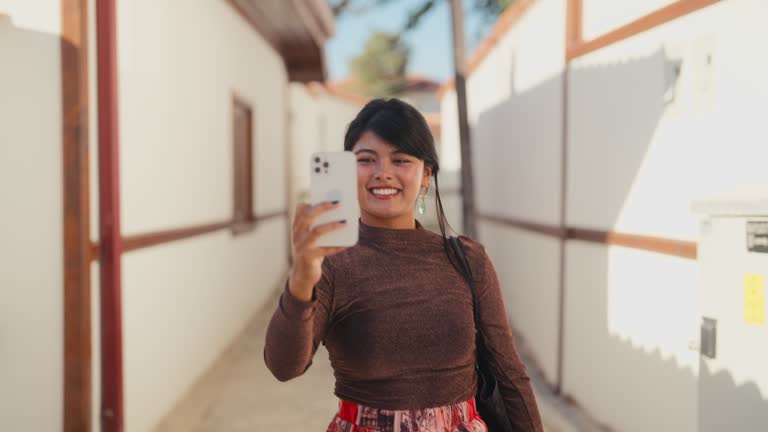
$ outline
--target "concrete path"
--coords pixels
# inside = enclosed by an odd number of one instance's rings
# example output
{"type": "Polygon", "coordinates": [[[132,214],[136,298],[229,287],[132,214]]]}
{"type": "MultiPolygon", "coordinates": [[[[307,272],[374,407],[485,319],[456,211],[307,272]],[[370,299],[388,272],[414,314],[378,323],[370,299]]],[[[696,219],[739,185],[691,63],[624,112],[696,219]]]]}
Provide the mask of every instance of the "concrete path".
{"type": "MultiPolygon", "coordinates": [[[[285,383],[278,382],[265,367],[262,354],[265,329],[277,300],[275,297],[252,321],[247,328],[209,371],[193,388],[190,392],[158,426],[154,432],[259,432],[263,431],[300,432],[325,431],[337,408],[337,400],[333,394],[334,379],[327,352],[322,345],[315,356],[314,363],[304,375],[285,383]]],[[[550,394],[534,372],[532,378],[547,432],[598,431],[581,412],[550,394]]]]}

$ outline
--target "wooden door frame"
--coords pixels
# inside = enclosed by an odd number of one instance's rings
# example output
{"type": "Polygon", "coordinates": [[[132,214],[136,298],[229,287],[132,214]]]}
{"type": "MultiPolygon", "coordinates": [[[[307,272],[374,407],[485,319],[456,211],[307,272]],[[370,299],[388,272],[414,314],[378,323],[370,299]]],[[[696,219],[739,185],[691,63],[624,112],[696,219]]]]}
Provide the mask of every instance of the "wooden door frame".
{"type": "Polygon", "coordinates": [[[88,0],[61,0],[61,85],[62,107],[63,255],[63,339],[64,344],[63,369],[63,431],[68,432],[89,432],[92,428],[92,358],[91,287],[90,275],[91,263],[89,187],[89,128],[88,23],[88,0]]]}

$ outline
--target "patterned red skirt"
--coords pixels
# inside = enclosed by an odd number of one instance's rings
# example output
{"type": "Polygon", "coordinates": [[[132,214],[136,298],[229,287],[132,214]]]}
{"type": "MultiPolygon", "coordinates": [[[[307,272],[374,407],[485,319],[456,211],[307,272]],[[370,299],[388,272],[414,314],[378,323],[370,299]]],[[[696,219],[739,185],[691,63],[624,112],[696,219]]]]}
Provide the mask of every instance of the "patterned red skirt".
{"type": "Polygon", "coordinates": [[[328,427],[327,432],[488,432],[487,427],[477,412],[474,398],[467,401],[439,407],[415,410],[387,410],[373,408],[342,400],[339,404],[339,411],[328,427]]]}

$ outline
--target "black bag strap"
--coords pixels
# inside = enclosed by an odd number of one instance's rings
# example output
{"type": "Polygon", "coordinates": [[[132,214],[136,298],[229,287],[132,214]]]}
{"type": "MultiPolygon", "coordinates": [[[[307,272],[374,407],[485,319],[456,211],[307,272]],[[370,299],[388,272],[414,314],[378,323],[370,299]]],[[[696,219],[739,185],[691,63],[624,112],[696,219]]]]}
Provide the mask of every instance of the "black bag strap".
{"type": "Polygon", "coordinates": [[[463,274],[469,285],[472,294],[475,329],[476,333],[481,336],[477,338],[482,339],[482,333],[479,327],[479,310],[476,289],[473,279],[472,271],[460,240],[458,237],[449,237],[449,243],[459,263],[459,266],[462,268],[463,274]]]}

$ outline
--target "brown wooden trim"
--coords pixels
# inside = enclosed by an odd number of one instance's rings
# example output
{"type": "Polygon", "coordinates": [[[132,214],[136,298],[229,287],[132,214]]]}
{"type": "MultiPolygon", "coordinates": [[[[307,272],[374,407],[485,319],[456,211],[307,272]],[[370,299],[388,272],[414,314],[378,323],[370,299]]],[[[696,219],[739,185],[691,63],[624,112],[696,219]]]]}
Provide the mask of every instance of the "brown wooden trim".
{"type": "Polygon", "coordinates": [[[645,250],[661,254],[691,259],[697,259],[697,242],[658,237],[624,233],[569,227],[564,230],[556,226],[538,224],[511,218],[478,214],[479,219],[495,223],[541,234],[552,237],[583,241],[594,243],[619,246],[636,249],[645,250]]]}
{"type": "Polygon", "coordinates": [[[689,259],[697,259],[697,244],[694,242],[665,238],[641,235],[623,233],[576,228],[568,228],[568,239],[620,246],[649,251],[666,255],[676,256],[689,259]]]}
{"type": "Polygon", "coordinates": [[[582,43],[583,37],[582,29],[583,17],[582,10],[583,12],[583,0],[567,0],[566,23],[566,54],[570,49],[571,47],[582,43]]]}
{"type": "Polygon", "coordinates": [[[288,211],[286,210],[279,210],[263,214],[256,217],[256,221],[257,223],[267,221],[271,219],[283,217],[287,218],[288,216],[288,211]]]}
{"type": "MultiPolygon", "coordinates": [[[[284,217],[288,218],[288,212],[285,210],[280,210],[253,217],[255,218],[247,223],[231,221],[225,221],[179,228],[157,231],[127,236],[123,237],[123,250],[126,252],[166,243],[173,242],[221,230],[231,229],[239,232],[252,230],[256,224],[268,221],[275,218],[284,217]]],[[[94,259],[98,259],[100,255],[100,245],[95,242],[90,245],[91,255],[94,259]]]]}
{"type": "Polygon", "coordinates": [[[96,15],[98,112],[99,208],[99,227],[101,246],[100,257],[101,383],[100,423],[102,432],[121,432],[124,428],[124,390],[122,276],[122,258],[123,248],[121,236],[119,134],[118,55],[117,48],[117,19],[116,0],[98,0],[95,7],[96,15]]]}
{"type": "Polygon", "coordinates": [[[487,221],[524,230],[541,234],[547,236],[559,238],[564,238],[564,230],[559,227],[550,225],[540,224],[530,222],[512,218],[485,214],[478,214],[478,219],[487,221]]]}
{"type": "Polygon", "coordinates": [[[254,175],[253,171],[255,150],[254,135],[254,110],[250,102],[233,92],[232,104],[233,134],[233,177],[233,219],[237,222],[232,232],[240,233],[248,230],[239,228],[248,225],[256,219],[253,208],[254,175]],[[239,140],[239,128],[244,126],[246,130],[243,142],[239,140]],[[244,166],[240,166],[241,161],[238,160],[238,156],[244,159],[244,166]],[[241,116],[245,116],[245,124],[240,124],[241,116]]]}
{"type": "Polygon", "coordinates": [[[88,135],[88,13],[87,0],[61,0],[61,71],[62,93],[63,234],[64,257],[63,298],[63,337],[64,341],[63,390],[63,432],[89,432],[92,428],[92,369],[90,253],[89,168],[88,135]]]}
{"type": "Polygon", "coordinates": [[[234,223],[231,221],[221,222],[182,228],[166,230],[129,236],[125,236],[123,241],[124,245],[124,251],[128,252],[134,250],[161,244],[185,239],[232,227],[234,223]]]}
{"type": "Polygon", "coordinates": [[[567,49],[566,58],[571,60],[626,39],[708,6],[715,4],[722,0],[680,0],[675,2],[616,29],[591,40],[572,45],[567,49]]]}

